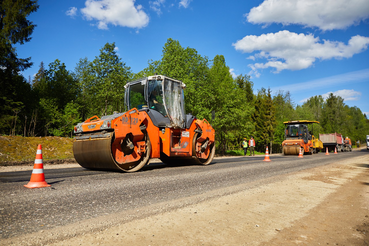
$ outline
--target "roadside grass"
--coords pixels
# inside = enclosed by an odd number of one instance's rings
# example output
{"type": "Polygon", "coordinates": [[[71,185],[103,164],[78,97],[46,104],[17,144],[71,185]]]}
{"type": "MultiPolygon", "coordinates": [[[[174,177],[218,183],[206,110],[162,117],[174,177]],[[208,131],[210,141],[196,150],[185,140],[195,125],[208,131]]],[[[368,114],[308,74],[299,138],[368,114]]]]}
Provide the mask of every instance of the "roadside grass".
{"type": "MultiPolygon", "coordinates": [[[[243,149],[239,150],[226,150],[225,156],[226,155],[227,156],[243,156],[244,154],[244,153],[243,149]]],[[[255,151],[255,155],[265,155],[265,153],[260,153],[262,152],[255,151]]],[[[248,148],[247,153],[248,156],[250,154],[250,150],[248,148]]]]}
{"type": "Polygon", "coordinates": [[[53,160],[68,159],[73,158],[73,138],[55,137],[33,137],[11,136],[0,136],[0,165],[6,165],[7,163],[18,162],[27,162],[34,161],[36,154],[38,144],[42,144],[42,150],[43,160],[53,160]]]}
{"type": "MultiPolygon", "coordinates": [[[[42,153],[44,161],[62,160],[73,159],[73,138],[57,137],[33,137],[11,136],[7,136],[3,135],[5,136],[0,136],[0,165],[17,165],[32,162],[34,161],[38,144],[42,144],[42,153]]],[[[237,150],[227,150],[225,156],[243,156],[243,149],[237,150]]],[[[255,155],[264,155],[266,154],[255,151],[255,155]]],[[[249,148],[247,154],[248,156],[250,153],[249,148]]]]}
{"type": "MultiPolygon", "coordinates": [[[[22,164],[22,163],[34,161],[38,144],[42,145],[43,160],[65,160],[74,158],[73,153],[73,138],[57,137],[33,137],[11,136],[0,136],[0,165],[8,165],[14,163],[22,164]]],[[[243,156],[243,152],[242,148],[237,150],[227,150],[225,154],[227,156],[243,156]]],[[[255,155],[265,155],[265,153],[261,152],[255,151],[255,155]]],[[[250,154],[249,148],[246,155],[250,154]]],[[[357,148],[357,146],[353,144],[353,148],[357,148]]]]}

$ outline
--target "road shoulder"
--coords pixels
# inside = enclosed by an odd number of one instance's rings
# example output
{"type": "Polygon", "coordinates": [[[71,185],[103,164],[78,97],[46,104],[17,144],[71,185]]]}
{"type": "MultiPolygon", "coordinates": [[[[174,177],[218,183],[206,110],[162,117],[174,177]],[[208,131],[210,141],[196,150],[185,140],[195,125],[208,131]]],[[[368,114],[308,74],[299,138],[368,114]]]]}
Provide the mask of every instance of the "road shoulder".
{"type": "Polygon", "coordinates": [[[94,244],[105,245],[118,244],[123,245],[171,245],[174,241],[178,245],[258,245],[262,244],[279,245],[316,245],[320,243],[332,245],[363,245],[368,238],[368,198],[369,194],[368,165],[369,161],[368,156],[354,158],[350,161],[339,162],[285,176],[283,180],[218,198],[162,214],[129,222],[100,232],[82,235],[58,242],[54,245],[90,245],[94,244]]]}

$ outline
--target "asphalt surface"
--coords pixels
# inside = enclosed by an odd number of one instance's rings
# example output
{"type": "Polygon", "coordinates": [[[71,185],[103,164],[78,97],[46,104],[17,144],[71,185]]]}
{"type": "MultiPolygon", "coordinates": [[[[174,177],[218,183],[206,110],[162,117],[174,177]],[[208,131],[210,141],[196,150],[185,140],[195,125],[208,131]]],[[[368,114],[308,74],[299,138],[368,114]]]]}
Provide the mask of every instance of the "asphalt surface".
{"type": "MultiPolygon", "coordinates": [[[[303,159],[293,156],[270,155],[272,162],[263,162],[264,156],[250,157],[216,158],[209,166],[195,165],[185,165],[169,166],[162,163],[154,163],[135,173],[126,173],[106,171],[91,171],[81,167],[73,168],[52,169],[52,166],[45,167],[45,178],[52,187],[36,189],[27,189],[23,185],[27,184],[30,178],[30,171],[7,172],[0,173],[0,238],[9,238],[29,233],[63,226],[109,215],[121,215],[126,211],[137,211],[137,216],[144,214],[148,215],[162,212],[206,200],[218,195],[224,195],[224,189],[244,185],[243,188],[254,187],[258,183],[266,183],[283,175],[306,169],[325,165],[358,156],[369,154],[366,149],[357,151],[326,155],[322,153],[311,155],[305,155],[303,159]],[[151,204],[161,208],[154,211],[148,211],[151,204]]],[[[126,217],[126,222],[135,217],[126,217]]],[[[236,188],[228,192],[237,192],[236,188]]]]}

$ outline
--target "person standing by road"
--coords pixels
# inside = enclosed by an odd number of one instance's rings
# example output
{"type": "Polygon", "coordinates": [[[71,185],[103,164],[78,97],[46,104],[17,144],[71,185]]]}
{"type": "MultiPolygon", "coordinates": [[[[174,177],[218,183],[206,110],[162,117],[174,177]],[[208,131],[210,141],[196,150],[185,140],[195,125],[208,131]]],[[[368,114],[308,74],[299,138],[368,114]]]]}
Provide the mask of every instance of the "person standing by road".
{"type": "Polygon", "coordinates": [[[248,146],[247,140],[245,137],[242,143],[242,147],[244,151],[244,156],[248,155],[247,154],[247,150],[248,146]]]}
{"type": "Polygon", "coordinates": [[[254,152],[255,142],[252,136],[251,135],[251,139],[249,141],[250,155],[250,156],[253,155],[254,156],[255,155],[254,152]]]}

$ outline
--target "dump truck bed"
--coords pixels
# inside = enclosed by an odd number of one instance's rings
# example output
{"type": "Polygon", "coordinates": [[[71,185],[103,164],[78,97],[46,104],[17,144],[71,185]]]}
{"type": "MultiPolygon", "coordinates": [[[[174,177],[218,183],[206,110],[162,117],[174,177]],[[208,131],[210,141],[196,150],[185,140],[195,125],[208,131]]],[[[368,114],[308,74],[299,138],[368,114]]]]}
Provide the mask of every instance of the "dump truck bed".
{"type": "Polygon", "coordinates": [[[342,135],[337,133],[331,133],[329,134],[319,134],[319,138],[323,143],[324,144],[334,144],[334,145],[338,144],[342,144],[342,135]]]}

